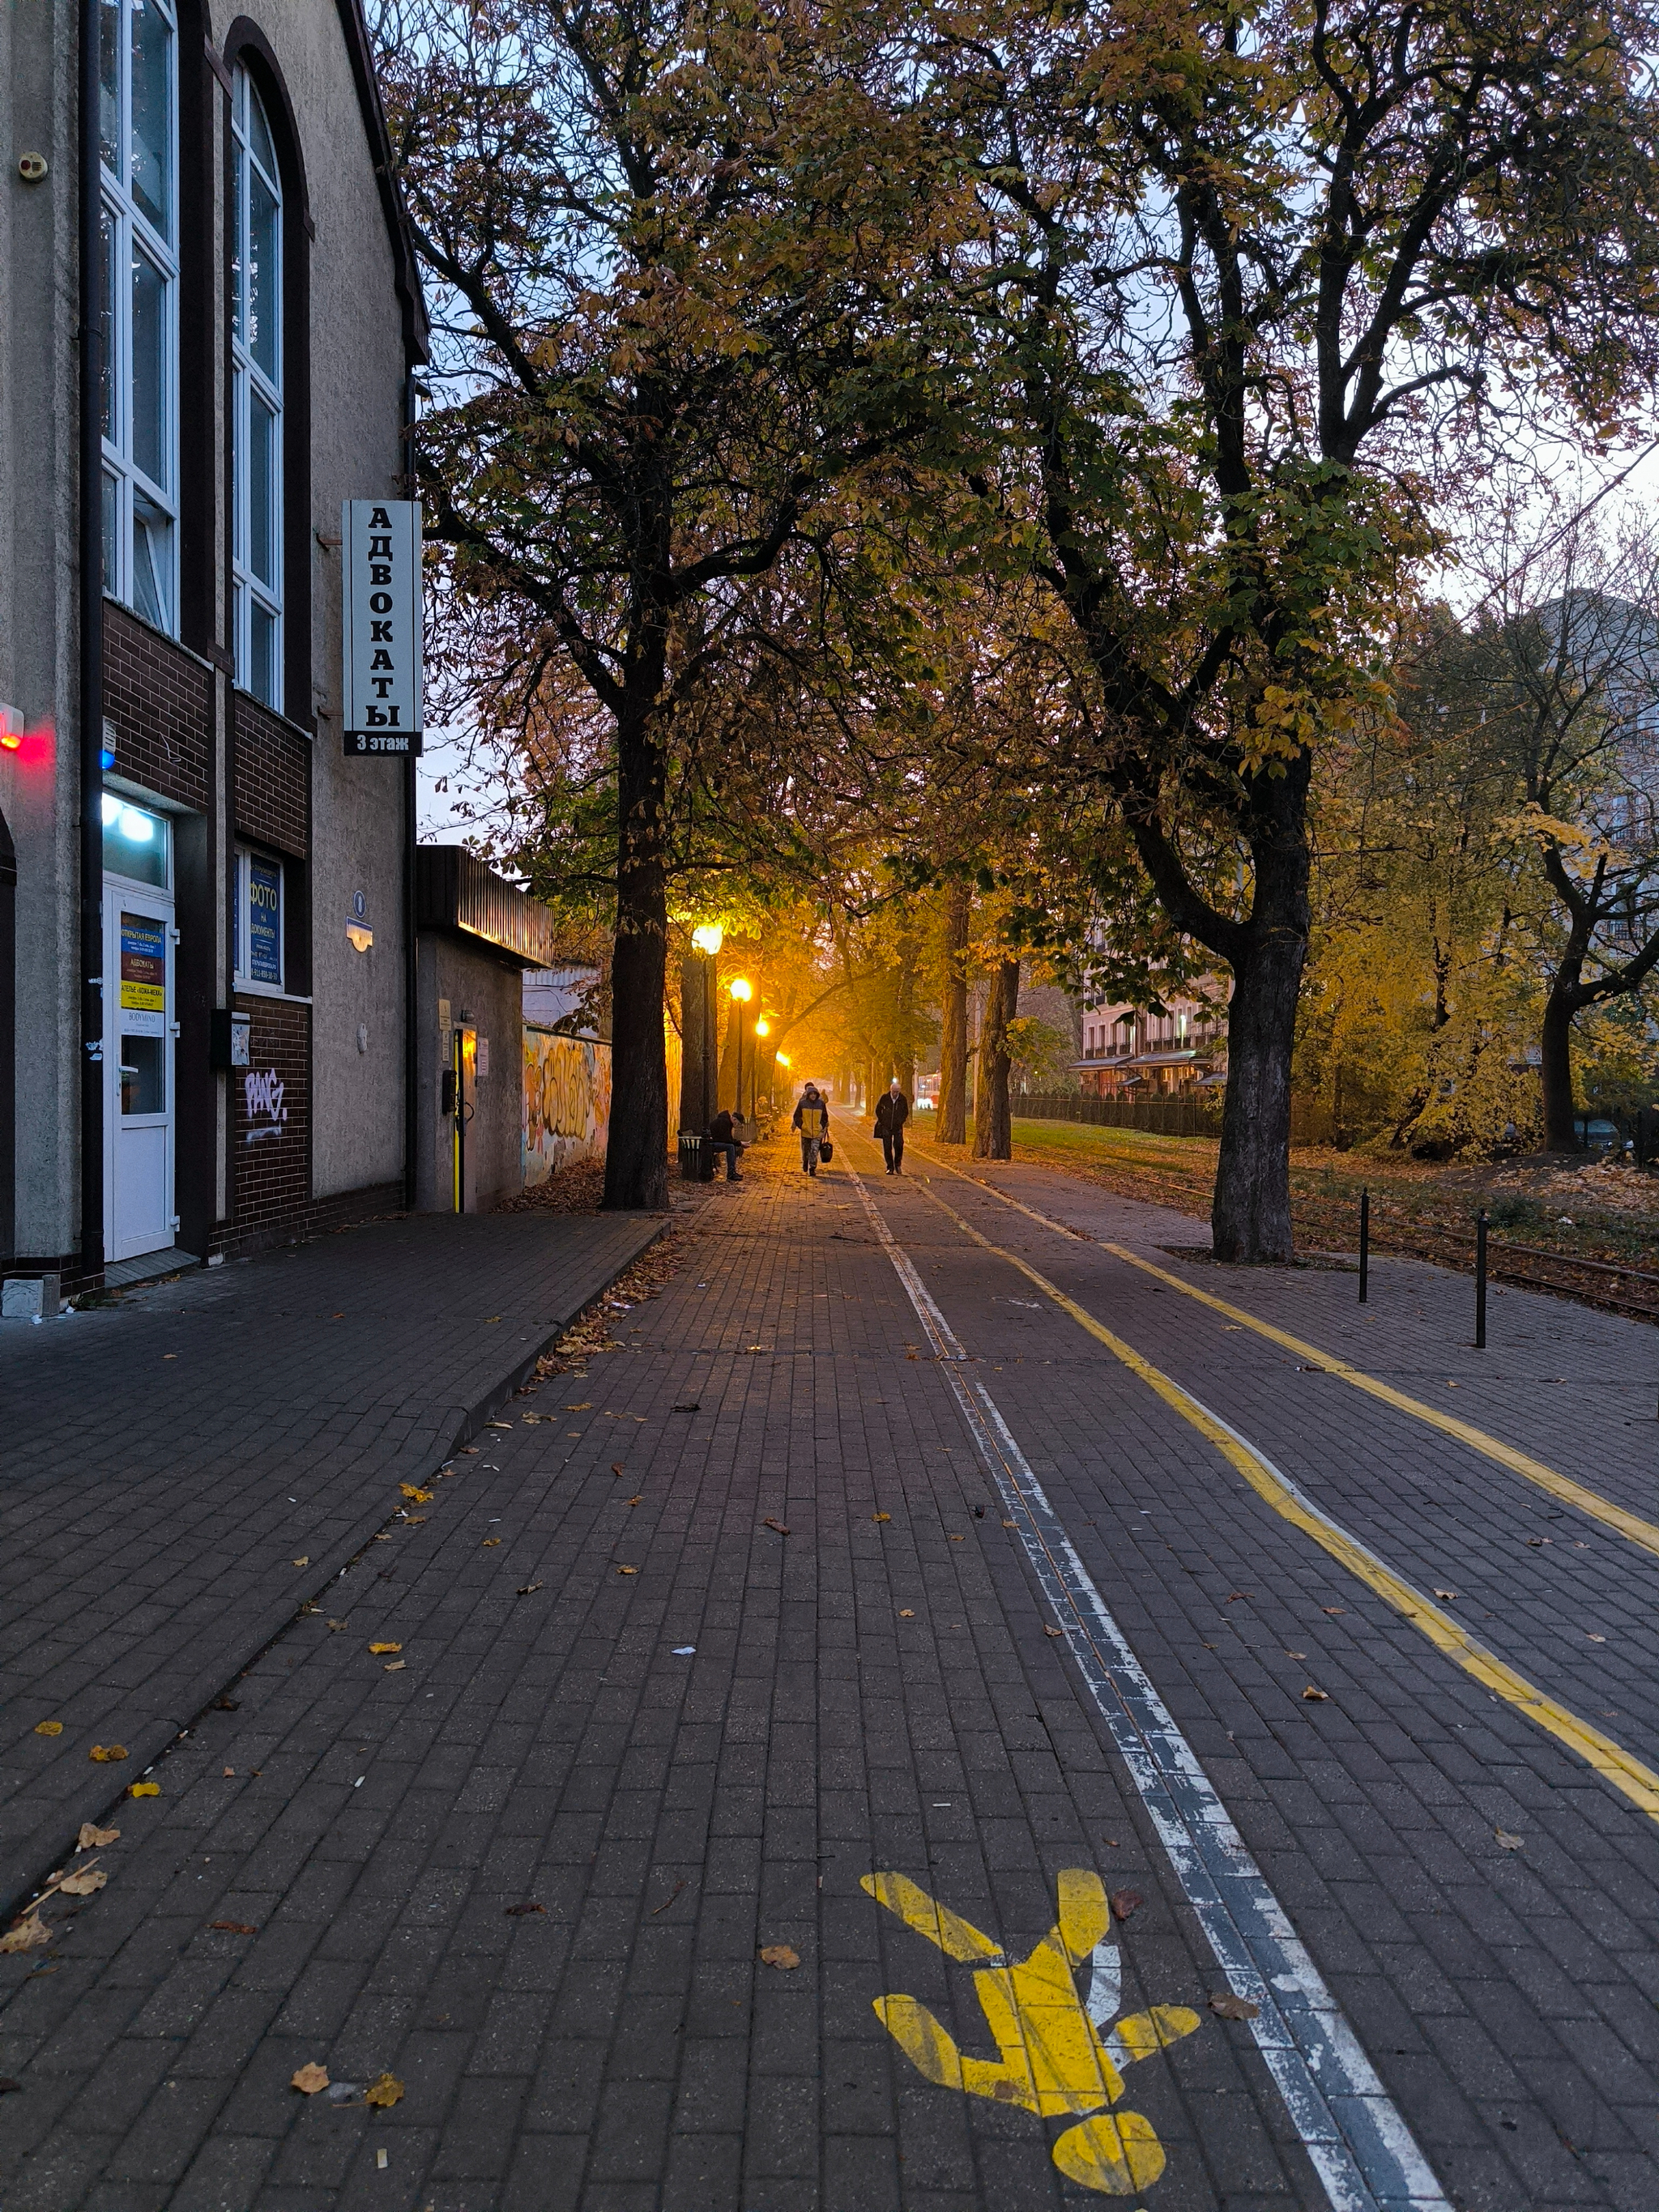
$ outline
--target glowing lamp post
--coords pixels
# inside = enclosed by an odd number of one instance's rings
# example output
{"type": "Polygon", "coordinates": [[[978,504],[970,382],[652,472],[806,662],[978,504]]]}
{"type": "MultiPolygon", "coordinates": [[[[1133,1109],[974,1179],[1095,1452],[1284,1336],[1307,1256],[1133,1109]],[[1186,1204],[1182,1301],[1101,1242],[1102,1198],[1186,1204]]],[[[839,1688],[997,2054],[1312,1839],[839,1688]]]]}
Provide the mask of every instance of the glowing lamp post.
{"type": "Polygon", "coordinates": [[[732,980],[729,987],[736,1024],[736,1082],[734,1103],[737,1113],[741,1117],[743,1110],[743,1007],[752,999],[752,987],[745,978],[738,977],[732,980]]]}
{"type": "MultiPolygon", "coordinates": [[[[757,1099],[759,1047],[757,1043],[750,1083],[751,1107],[757,1106],[757,1099]]],[[[763,1016],[757,1018],[754,1024],[754,1036],[757,1041],[770,1035],[771,1024],[763,1016]]],[[[775,1074],[769,1086],[769,1097],[772,1096],[775,1090],[775,1074]]]]}
{"type": "Polygon", "coordinates": [[[699,1135],[707,1131],[717,1108],[717,1033],[716,958],[723,940],[723,928],[717,921],[696,925],[690,935],[691,954],[683,970],[683,1032],[686,1054],[682,1082],[682,1122],[699,1135]]]}

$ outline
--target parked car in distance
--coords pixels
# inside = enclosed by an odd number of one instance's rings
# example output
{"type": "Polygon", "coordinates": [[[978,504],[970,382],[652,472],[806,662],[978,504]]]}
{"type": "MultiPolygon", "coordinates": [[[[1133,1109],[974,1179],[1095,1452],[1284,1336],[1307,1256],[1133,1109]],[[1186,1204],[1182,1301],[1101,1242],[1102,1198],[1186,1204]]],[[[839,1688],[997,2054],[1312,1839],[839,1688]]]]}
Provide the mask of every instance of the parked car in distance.
{"type": "Polygon", "coordinates": [[[1621,1152],[1625,1149],[1625,1142],[1613,1121],[1603,1118],[1586,1119],[1580,1117],[1575,1120],[1575,1133],[1581,1146],[1590,1151],[1598,1152],[1621,1152]]]}

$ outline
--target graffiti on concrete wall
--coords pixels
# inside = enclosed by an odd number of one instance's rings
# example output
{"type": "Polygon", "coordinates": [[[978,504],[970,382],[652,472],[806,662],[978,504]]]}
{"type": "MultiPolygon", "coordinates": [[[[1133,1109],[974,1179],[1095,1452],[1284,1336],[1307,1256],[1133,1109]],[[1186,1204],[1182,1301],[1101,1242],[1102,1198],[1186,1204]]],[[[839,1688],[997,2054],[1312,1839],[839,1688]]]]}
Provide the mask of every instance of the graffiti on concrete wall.
{"type": "Polygon", "coordinates": [[[526,1024],[523,1032],[523,1143],[525,1185],[532,1188],[571,1163],[605,1157],[611,1090],[611,1053],[608,1043],[556,1035],[526,1024]]]}

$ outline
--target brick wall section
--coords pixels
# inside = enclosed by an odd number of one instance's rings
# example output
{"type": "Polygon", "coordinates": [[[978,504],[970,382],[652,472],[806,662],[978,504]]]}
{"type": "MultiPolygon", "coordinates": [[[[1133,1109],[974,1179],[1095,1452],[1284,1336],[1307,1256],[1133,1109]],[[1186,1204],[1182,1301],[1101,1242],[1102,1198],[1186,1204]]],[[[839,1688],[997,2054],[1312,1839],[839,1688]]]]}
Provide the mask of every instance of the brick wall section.
{"type": "Polygon", "coordinates": [[[245,694],[233,694],[235,821],[239,833],[295,858],[307,859],[309,848],[310,742],[303,733],[245,694]]]}
{"type": "Polygon", "coordinates": [[[309,1203],[310,1006],[238,994],[234,1006],[252,1015],[251,1067],[230,1072],[235,1213],[228,1233],[240,1249],[246,1239],[271,1235],[280,1225],[286,1235],[309,1203]]]}
{"type": "Polygon", "coordinates": [[[200,814],[210,809],[212,764],[212,674],[192,654],[155,631],[121,605],[106,599],[104,604],[104,714],[115,729],[116,773],[200,814]]]}
{"type": "Polygon", "coordinates": [[[211,1233],[204,1255],[246,1256],[282,1244],[295,1244],[373,1220],[404,1216],[406,1210],[405,1188],[400,1181],[340,1194],[313,1202],[278,1219],[264,1219],[246,1227],[233,1222],[218,1223],[211,1233]]]}

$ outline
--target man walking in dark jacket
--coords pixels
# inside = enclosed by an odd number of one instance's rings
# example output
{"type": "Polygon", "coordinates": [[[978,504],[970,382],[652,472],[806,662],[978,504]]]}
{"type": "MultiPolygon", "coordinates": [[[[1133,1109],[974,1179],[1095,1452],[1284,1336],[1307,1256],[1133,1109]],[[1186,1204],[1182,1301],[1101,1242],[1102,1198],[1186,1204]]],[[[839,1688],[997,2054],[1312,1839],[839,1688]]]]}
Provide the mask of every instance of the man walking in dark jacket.
{"type": "Polygon", "coordinates": [[[910,1103],[894,1077],[888,1090],[876,1103],[874,1131],[882,1144],[888,1174],[901,1174],[904,1145],[903,1127],[909,1115],[910,1103]]]}

